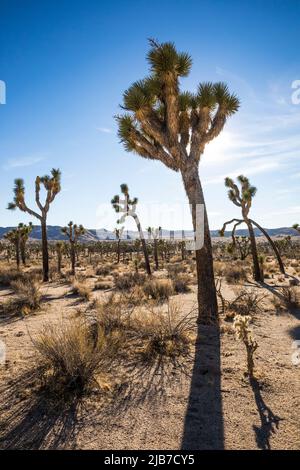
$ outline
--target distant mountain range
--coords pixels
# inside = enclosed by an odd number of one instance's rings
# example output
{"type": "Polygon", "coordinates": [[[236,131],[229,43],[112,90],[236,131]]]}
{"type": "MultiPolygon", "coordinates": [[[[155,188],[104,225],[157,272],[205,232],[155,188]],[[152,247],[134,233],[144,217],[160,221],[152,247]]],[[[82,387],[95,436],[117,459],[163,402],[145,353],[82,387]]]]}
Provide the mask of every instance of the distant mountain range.
{"type": "MultiPolygon", "coordinates": [[[[98,230],[93,229],[87,230],[85,234],[81,238],[81,242],[92,242],[104,240],[115,240],[115,236],[113,232],[103,228],[98,230]]],[[[300,234],[294,229],[287,227],[280,227],[282,228],[265,229],[271,237],[300,236],[300,234]]],[[[48,226],[48,239],[52,241],[62,240],[66,240],[66,238],[61,232],[61,226],[48,226]]],[[[182,231],[178,230],[174,231],[162,230],[162,238],[170,238],[178,239],[182,237],[182,231]]],[[[30,238],[32,240],[41,240],[41,226],[34,226],[30,238]]],[[[124,233],[123,238],[129,240],[135,240],[138,236],[138,231],[128,231],[124,233]]],[[[13,229],[15,227],[0,227],[0,239],[2,239],[5,233],[13,229]]],[[[249,235],[247,229],[241,229],[236,231],[236,235],[241,236],[249,235]]],[[[218,230],[211,230],[211,236],[215,238],[220,236],[218,230]]],[[[187,239],[192,237],[192,231],[187,230],[183,232],[187,239]]],[[[261,232],[257,229],[255,229],[255,236],[262,236],[261,232]]],[[[225,237],[229,237],[231,234],[230,230],[225,232],[225,237]]],[[[144,232],[146,239],[148,234],[144,232]]]]}

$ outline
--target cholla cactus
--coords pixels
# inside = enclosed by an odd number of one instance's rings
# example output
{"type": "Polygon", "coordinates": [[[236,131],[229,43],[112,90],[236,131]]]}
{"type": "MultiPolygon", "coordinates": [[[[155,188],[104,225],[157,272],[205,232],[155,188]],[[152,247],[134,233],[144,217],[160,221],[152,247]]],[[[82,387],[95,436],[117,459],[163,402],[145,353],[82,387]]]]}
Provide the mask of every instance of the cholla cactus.
{"type": "Polygon", "coordinates": [[[75,276],[76,249],[76,244],[78,240],[79,237],[85,233],[85,228],[81,225],[78,226],[71,221],[70,221],[68,225],[68,226],[62,228],[61,232],[68,237],[68,239],[70,243],[71,267],[71,274],[75,276]]]}
{"type": "Polygon", "coordinates": [[[51,171],[51,175],[46,175],[42,177],[37,176],[35,182],[35,201],[40,213],[37,212],[28,207],[25,200],[25,188],[23,179],[15,179],[14,194],[13,202],[8,204],[8,209],[13,210],[17,208],[24,212],[25,212],[36,218],[40,221],[42,230],[42,242],[43,264],[43,281],[46,282],[49,280],[49,256],[48,251],[47,228],[47,215],[49,211],[51,203],[53,202],[56,196],[61,191],[61,173],[59,169],[53,169],[51,171]],[[44,205],[41,203],[40,196],[41,186],[43,186],[46,191],[46,197],[44,205]]]}
{"type": "Polygon", "coordinates": [[[122,200],[119,195],[115,195],[111,201],[112,205],[116,212],[122,214],[121,218],[117,221],[118,225],[124,223],[127,217],[131,216],[135,221],[139,234],[143,249],[145,261],[146,270],[149,276],[151,275],[151,271],[148,252],[145,240],[140,221],[136,213],[136,208],[138,201],[136,197],[132,199],[130,198],[129,191],[127,184],[121,184],[120,188],[124,197],[122,200]]]}
{"type": "Polygon", "coordinates": [[[251,319],[251,316],[236,315],[234,321],[234,327],[237,339],[242,340],[246,348],[247,356],[247,366],[250,379],[253,378],[254,368],[254,353],[258,347],[257,342],[253,339],[251,331],[249,327],[251,319]]]}
{"type": "Polygon", "coordinates": [[[254,279],[259,282],[263,282],[263,278],[259,263],[256,243],[253,225],[255,225],[263,234],[267,239],[273,250],[277,259],[281,272],[285,274],[284,266],[279,252],[276,245],[265,230],[256,222],[249,217],[250,209],[252,205],[252,200],[256,193],[257,189],[251,185],[248,178],[243,175],[237,176],[237,179],[240,184],[240,189],[230,177],[225,178],[225,185],[228,189],[228,197],[236,206],[241,208],[242,214],[242,219],[233,218],[229,221],[225,222],[222,228],[219,232],[220,236],[224,236],[226,227],[227,225],[234,224],[231,234],[234,246],[236,242],[235,235],[236,228],[244,222],[247,226],[249,233],[253,263],[253,271],[254,279]]]}

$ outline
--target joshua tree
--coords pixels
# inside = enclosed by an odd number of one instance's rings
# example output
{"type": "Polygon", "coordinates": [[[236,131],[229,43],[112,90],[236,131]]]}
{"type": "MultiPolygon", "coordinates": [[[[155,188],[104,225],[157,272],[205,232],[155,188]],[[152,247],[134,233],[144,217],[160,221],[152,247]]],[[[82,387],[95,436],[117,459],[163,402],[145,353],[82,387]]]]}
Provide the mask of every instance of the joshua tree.
{"type": "Polygon", "coordinates": [[[8,209],[12,210],[19,208],[21,211],[26,212],[32,216],[36,217],[41,222],[42,236],[43,273],[43,281],[46,282],[49,280],[49,256],[48,251],[47,228],[47,217],[51,204],[61,189],[61,173],[59,169],[51,169],[51,176],[47,175],[43,176],[44,177],[37,176],[35,182],[35,200],[40,212],[40,214],[28,207],[25,201],[25,188],[23,179],[16,179],[14,189],[14,198],[13,202],[8,204],[8,209]],[[46,196],[44,205],[41,203],[40,198],[41,185],[43,185],[46,192],[46,196]]]}
{"type": "Polygon", "coordinates": [[[136,207],[138,200],[136,197],[131,200],[129,194],[129,190],[127,184],[120,184],[121,191],[124,196],[123,200],[120,199],[119,195],[115,195],[111,201],[113,207],[117,213],[123,213],[122,217],[116,222],[120,224],[125,222],[126,217],[132,216],[136,223],[142,245],[144,255],[146,271],[149,276],[151,275],[151,271],[148,253],[146,243],[142,229],[141,224],[138,217],[136,213],[136,207]]]}
{"type": "Polygon", "coordinates": [[[20,240],[21,234],[19,228],[16,228],[4,234],[4,238],[9,242],[12,244],[15,249],[15,250],[17,269],[19,269],[20,265],[20,240]]]}
{"type": "Polygon", "coordinates": [[[33,227],[31,221],[28,225],[21,223],[17,226],[20,232],[20,252],[23,265],[26,265],[26,246],[29,236],[32,231],[33,227]]]}
{"type": "Polygon", "coordinates": [[[224,236],[226,226],[234,222],[234,225],[232,231],[233,244],[235,241],[235,233],[236,229],[240,224],[245,223],[247,226],[249,233],[253,263],[253,271],[254,279],[259,282],[263,282],[263,277],[259,262],[255,237],[253,226],[254,225],[260,230],[267,239],[273,250],[278,261],[281,273],[285,274],[284,266],[277,248],[273,241],[265,230],[256,222],[249,218],[249,212],[252,205],[252,200],[256,193],[257,189],[253,186],[251,186],[247,177],[241,175],[237,177],[237,179],[241,186],[241,190],[238,187],[230,177],[225,178],[225,185],[228,189],[229,187],[228,194],[229,199],[237,206],[241,208],[242,214],[242,219],[238,219],[234,218],[229,221],[225,222],[220,232],[220,236],[224,236]]]}
{"type": "Polygon", "coordinates": [[[158,252],[158,240],[161,236],[161,227],[157,227],[159,228],[157,229],[150,227],[148,227],[147,230],[149,237],[149,239],[153,238],[153,249],[154,253],[155,269],[157,270],[159,269],[158,252]]]}
{"type": "Polygon", "coordinates": [[[220,134],[228,117],[238,110],[239,102],[236,96],[231,94],[224,83],[202,83],[195,94],[180,91],[179,79],[189,74],[192,63],[191,57],[186,53],[177,52],[174,43],[159,43],[150,39],[150,50],[147,57],[150,67],[150,76],[134,83],[123,95],[123,108],[126,112],[122,115],[116,117],[119,128],[118,134],[127,151],[136,153],[142,157],[160,161],[170,169],[181,173],[185,190],[191,207],[194,232],[199,228],[199,221],[197,217],[199,207],[204,206],[204,246],[200,249],[196,249],[196,258],[198,281],[199,320],[203,322],[209,321],[217,315],[217,303],[213,269],[212,248],[204,197],[198,171],[199,161],[207,144],[220,134]]]}
{"type": "Polygon", "coordinates": [[[124,229],[124,227],[120,227],[122,228],[116,228],[114,229],[114,233],[116,237],[117,241],[117,262],[119,265],[120,259],[120,247],[121,239],[124,229]]]}
{"type": "Polygon", "coordinates": [[[68,237],[70,244],[71,267],[71,274],[75,276],[76,251],[76,244],[78,240],[79,237],[85,233],[85,228],[81,225],[78,226],[71,221],[70,221],[68,225],[68,226],[62,228],[62,233],[68,237]]]}
{"type": "Polygon", "coordinates": [[[294,228],[296,231],[297,229],[297,231],[300,235],[300,226],[297,222],[296,224],[294,224],[292,228],[294,228]]]}

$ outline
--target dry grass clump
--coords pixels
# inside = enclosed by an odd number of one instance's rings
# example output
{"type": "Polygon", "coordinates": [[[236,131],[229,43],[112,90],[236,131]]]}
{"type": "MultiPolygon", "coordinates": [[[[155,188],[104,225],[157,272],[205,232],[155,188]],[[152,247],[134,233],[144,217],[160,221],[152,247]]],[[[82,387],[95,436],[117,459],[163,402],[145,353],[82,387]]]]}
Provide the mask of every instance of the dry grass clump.
{"type": "Polygon", "coordinates": [[[86,321],[79,319],[74,319],[71,321],[62,321],[57,324],[46,325],[41,333],[34,341],[34,345],[38,353],[37,362],[37,366],[41,371],[42,389],[59,400],[65,401],[71,398],[81,396],[89,391],[93,387],[103,388],[103,377],[106,377],[107,365],[108,361],[111,360],[112,345],[111,338],[106,336],[99,326],[93,327],[86,321]]]}
{"type": "Polygon", "coordinates": [[[89,301],[91,297],[91,289],[85,281],[79,280],[75,280],[73,283],[71,290],[72,294],[74,294],[80,297],[82,300],[89,301]]]}
{"type": "Polygon", "coordinates": [[[114,332],[115,336],[120,336],[120,332],[128,331],[131,327],[131,323],[130,320],[135,306],[131,304],[125,296],[112,293],[103,303],[97,302],[94,303],[94,307],[96,311],[96,314],[94,318],[101,327],[106,334],[113,334],[114,332]],[[119,332],[118,334],[115,332],[119,332]]]}
{"type": "Polygon", "coordinates": [[[224,319],[228,321],[232,321],[236,314],[253,317],[263,311],[263,302],[266,295],[258,293],[255,289],[241,289],[238,293],[234,299],[230,300],[225,299],[222,293],[222,284],[221,279],[217,279],[216,286],[217,294],[220,305],[220,309],[225,316],[224,319]]]}
{"type": "Polygon", "coordinates": [[[179,306],[170,302],[166,311],[160,310],[150,310],[136,318],[136,330],[138,335],[141,340],[141,346],[139,351],[143,360],[150,361],[155,360],[158,356],[162,356],[174,359],[179,356],[186,356],[190,350],[191,344],[195,337],[195,317],[190,313],[184,316],[181,316],[179,306]]]}
{"type": "Polygon", "coordinates": [[[42,296],[41,289],[38,283],[32,279],[28,278],[28,279],[19,280],[11,282],[11,286],[15,292],[16,296],[7,302],[3,303],[1,307],[0,311],[2,315],[26,315],[35,311],[39,309],[40,307],[42,296]]]}
{"type": "Polygon", "coordinates": [[[113,270],[114,272],[115,267],[113,264],[109,263],[108,264],[104,264],[100,266],[97,266],[96,270],[95,268],[95,274],[98,276],[104,276],[112,274],[113,270]]]}
{"type": "Polygon", "coordinates": [[[24,278],[24,276],[22,272],[14,268],[2,268],[0,274],[0,285],[5,287],[9,287],[10,286],[12,282],[20,280],[24,278]]]}
{"type": "Polygon", "coordinates": [[[230,265],[232,266],[226,266],[225,270],[224,268],[224,273],[225,279],[228,284],[237,284],[243,282],[247,280],[247,276],[245,271],[242,267],[234,266],[230,265]]]}
{"type": "Polygon", "coordinates": [[[172,294],[174,294],[174,289],[172,281],[168,279],[152,279],[145,282],[143,286],[143,290],[148,299],[154,300],[158,302],[163,302],[167,301],[172,294]]]}
{"type": "Polygon", "coordinates": [[[225,268],[226,267],[224,262],[220,261],[214,261],[213,265],[214,267],[214,272],[216,277],[220,277],[223,276],[223,275],[225,268]]]}
{"type": "Polygon", "coordinates": [[[117,274],[115,277],[115,285],[117,289],[122,290],[128,290],[134,287],[134,286],[141,285],[145,282],[146,278],[144,274],[136,272],[131,273],[117,274]]]}
{"type": "Polygon", "coordinates": [[[185,274],[183,273],[176,276],[172,279],[174,291],[177,293],[186,293],[191,291],[189,290],[191,290],[189,286],[190,282],[190,278],[188,274],[185,274]]]}
{"type": "Polygon", "coordinates": [[[94,286],[94,290],[108,290],[113,288],[113,283],[110,281],[100,280],[96,282],[94,286]]]}
{"type": "Polygon", "coordinates": [[[300,296],[299,289],[295,286],[282,286],[278,291],[278,295],[273,295],[272,302],[275,308],[276,312],[280,313],[279,312],[287,310],[292,310],[300,308],[300,296]]]}

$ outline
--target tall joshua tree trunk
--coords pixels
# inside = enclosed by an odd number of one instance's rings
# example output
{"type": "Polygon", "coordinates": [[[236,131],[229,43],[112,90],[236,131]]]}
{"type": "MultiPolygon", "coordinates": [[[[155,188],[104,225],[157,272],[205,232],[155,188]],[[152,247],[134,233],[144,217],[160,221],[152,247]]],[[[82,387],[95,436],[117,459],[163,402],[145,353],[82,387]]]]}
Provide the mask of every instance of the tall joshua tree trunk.
{"type": "Polygon", "coordinates": [[[41,219],[42,237],[42,250],[43,270],[43,282],[48,282],[49,278],[49,263],[48,246],[47,231],[46,218],[41,219]]]}
{"type": "Polygon", "coordinates": [[[155,236],[154,243],[154,253],[155,269],[158,270],[159,268],[158,251],[158,246],[157,239],[155,236]]]}
{"type": "Polygon", "coordinates": [[[202,204],[204,207],[204,246],[200,249],[196,250],[196,266],[198,282],[198,291],[199,319],[204,323],[215,319],[217,315],[217,301],[215,283],[214,279],[213,264],[212,247],[207,214],[203,192],[199,176],[197,167],[194,167],[182,172],[183,182],[188,199],[192,209],[192,216],[194,232],[196,233],[197,229],[196,216],[196,212],[197,204],[202,204]]]}
{"type": "Polygon", "coordinates": [[[71,274],[74,275],[75,275],[75,268],[76,260],[75,243],[72,241],[70,241],[70,247],[71,265],[71,274]]]}
{"type": "Polygon", "coordinates": [[[146,271],[149,276],[151,276],[151,270],[148,252],[146,242],[144,236],[139,219],[134,213],[133,217],[137,226],[142,246],[145,262],[146,271]]]}
{"type": "Polygon", "coordinates": [[[20,265],[20,244],[18,240],[15,244],[16,256],[16,260],[17,268],[19,271],[20,265]]]}
{"type": "Polygon", "coordinates": [[[263,282],[261,270],[259,264],[257,249],[256,241],[254,232],[253,227],[251,221],[247,218],[246,217],[245,221],[247,225],[249,233],[249,235],[251,246],[251,250],[253,262],[253,272],[254,280],[258,282],[263,282]]]}
{"type": "Polygon", "coordinates": [[[279,251],[271,238],[265,230],[256,222],[252,220],[249,221],[253,224],[262,232],[269,242],[271,246],[272,247],[276,257],[282,274],[285,274],[285,270],[284,265],[281,258],[279,251]]]}

